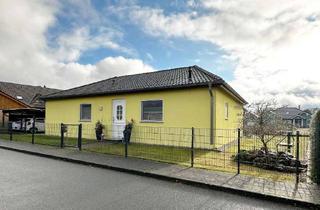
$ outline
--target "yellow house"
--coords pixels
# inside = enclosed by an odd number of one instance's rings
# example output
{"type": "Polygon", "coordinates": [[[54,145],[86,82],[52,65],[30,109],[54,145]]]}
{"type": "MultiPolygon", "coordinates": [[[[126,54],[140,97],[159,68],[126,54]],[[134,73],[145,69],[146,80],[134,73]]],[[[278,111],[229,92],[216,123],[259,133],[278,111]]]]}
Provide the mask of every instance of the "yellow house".
{"type": "MultiPolygon", "coordinates": [[[[83,137],[88,138],[94,138],[94,125],[98,120],[106,126],[105,133],[107,139],[121,139],[123,135],[123,129],[129,121],[133,120],[133,134],[132,141],[144,141],[144,143],[159,143],[160,139],[164,141],[184,141],[182,132],[188,132],[188,137],[193,126],[198,133],[198,137],[202,136],[206,144],[219,144],[219,132],[226,130],[238,128],[242,117],[243,106],[246,102],[238,93],[221,78],[197,66],[191,66],[138,74],[115,77],[49,95],[44,98],[46,102],[46,124],[83,124],[83,137]]],[[[51,130],[47,129],[46,133],[59,135],[51,130]]]]}

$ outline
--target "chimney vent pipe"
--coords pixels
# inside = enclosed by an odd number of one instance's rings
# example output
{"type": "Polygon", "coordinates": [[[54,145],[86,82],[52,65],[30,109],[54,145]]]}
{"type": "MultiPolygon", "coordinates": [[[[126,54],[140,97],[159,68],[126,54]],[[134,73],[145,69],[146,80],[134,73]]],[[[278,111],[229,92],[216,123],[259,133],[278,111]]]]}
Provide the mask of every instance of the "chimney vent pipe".
{"type": "Polygon", "coordinates": [[[188,72],[188,81],[191,82],[192,80],[192,71],[191,67],[189,67],[188,72]]]}

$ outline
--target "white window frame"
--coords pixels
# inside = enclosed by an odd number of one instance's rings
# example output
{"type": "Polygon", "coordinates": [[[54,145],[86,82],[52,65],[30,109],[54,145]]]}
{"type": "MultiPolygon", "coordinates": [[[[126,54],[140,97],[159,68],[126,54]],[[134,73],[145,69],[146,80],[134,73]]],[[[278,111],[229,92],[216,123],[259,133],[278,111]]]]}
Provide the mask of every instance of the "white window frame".
{"type": "Polygon", "coordinates": [[[90,122],[92,119],[92,104],[86,103],[82,103],[84,104],[80,104],[80,121],[83,122],[90,122]],[[82,110],[84,105],[90,105],[90,119],[82,119],[82,110]]]}
{"type": "Polygon", "coordinates": [[[226,102],[224,105],[224,110],[225,120],[228,120],[229,118],[229,104],[226,102]]]}
{"type": "Polygon", "coordinates": [[[162,99],[152,99],[148,100],[142,100],[140,103],[140,111],[141,115],[140,118],[141,122],[159,123],[165,122],[164,121],[164,100],[162,99]],[[160,120],[144,120],[143,117],[143,102],[147,102],[149,101],[162,101],[162,119],[160,120]]]}

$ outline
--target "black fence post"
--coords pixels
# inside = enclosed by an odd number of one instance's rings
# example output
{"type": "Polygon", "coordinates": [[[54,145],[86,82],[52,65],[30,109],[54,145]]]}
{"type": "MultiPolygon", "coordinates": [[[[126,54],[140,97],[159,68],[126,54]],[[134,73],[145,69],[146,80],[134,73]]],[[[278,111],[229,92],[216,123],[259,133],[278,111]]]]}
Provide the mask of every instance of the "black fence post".
{"type": "Polygon", "coordinates": [[[125,139],[125,158],[129,157],[128,156],[128,141],[129,140],[125,139]]]}
{"type": "Polygon", "coordinates": [[[239,127],[237,131],[237,135],[238,133],[237,138],[238,145],[237,150],[237,174],[240,174],[240,145],[241,131],[239,127]]]}
{"type": "Polygon", "coordinates": [[[194,165],[194,127],[192,127],[191,132],[191,167],[195,166],[194,165]]]}
{"type": "Polygon", "coordinates": [[[299,161],[300,163],[299,158],[299,153],[300,147],[299,149],[300,143],[299,141],[300,133],[298,130],[296,133],[296,183],[299,183],[299,164],[300,166],[299,161]]]}
{"type": "Polygon", "coordinates": [[[78,127],[78,148],[80,152],[82,149],[82,124],[79,124],[78,127]]]}
{"type": "Polygon", "coordinates": [[[32,144],[34,144],[34,140],[35,128],[35,116],[33,116],[32,130],[32,144]]]}
{"type": "Polygon", "coordinates": [[[61,137],[60,141],[61,139],[60,143],[60,147],[63,148],[64,146],[64,133],[65,127],[63,123],[61,123],[61,137]]]}
{"type": "Polygon", "coordinates": [[[291,132],[288,132],[287,135],[287,152],[290,153],[291,153],[291,132]]]}
{"type": "Polygon", "coordinates": [[[13,138],[12,137],[12,133],[13,135],[12,130],[12,123],[11,121],[8,125],[9,132],[10,140],[11,142],[13,138]]]}

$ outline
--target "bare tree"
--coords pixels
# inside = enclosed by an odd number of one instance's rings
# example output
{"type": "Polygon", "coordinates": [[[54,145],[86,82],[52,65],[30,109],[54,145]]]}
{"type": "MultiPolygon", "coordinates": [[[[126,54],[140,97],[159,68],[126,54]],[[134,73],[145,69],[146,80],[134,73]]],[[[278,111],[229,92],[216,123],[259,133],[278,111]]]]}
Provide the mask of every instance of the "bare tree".
{"type": "Polygon", "coordinates": [[[243,124],[243,130],[246,135],[253,135],[257,137],[261,141],[263,145],[263,149],[267,155],[269,152],[268,143],[288,129],[288,123],[282,120],[282,119],[276,112],[279,107],[275,101],[259,101],[261,102],[254,103],[249,105],[244,113],[243,124]]]}

